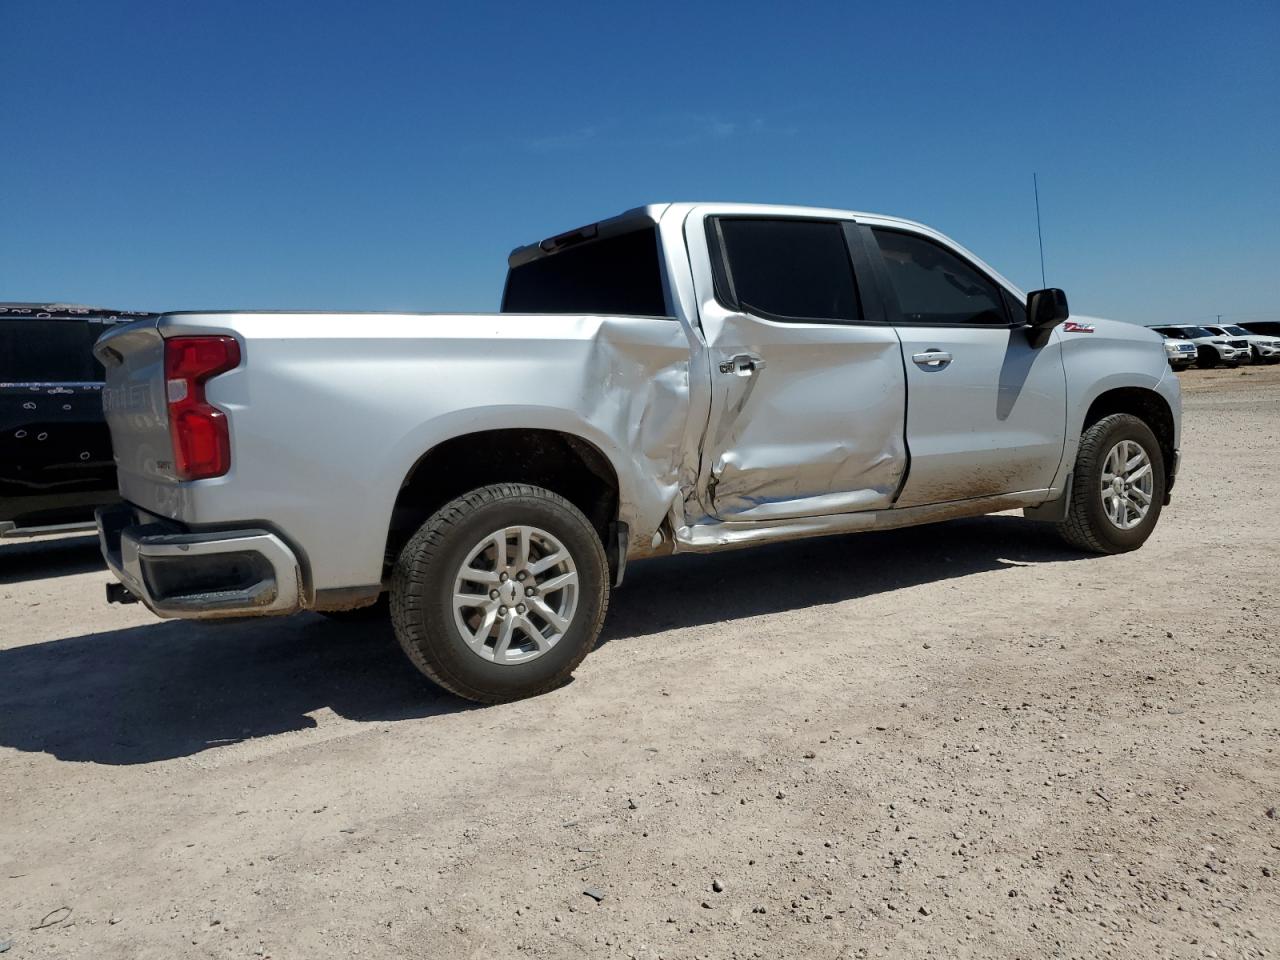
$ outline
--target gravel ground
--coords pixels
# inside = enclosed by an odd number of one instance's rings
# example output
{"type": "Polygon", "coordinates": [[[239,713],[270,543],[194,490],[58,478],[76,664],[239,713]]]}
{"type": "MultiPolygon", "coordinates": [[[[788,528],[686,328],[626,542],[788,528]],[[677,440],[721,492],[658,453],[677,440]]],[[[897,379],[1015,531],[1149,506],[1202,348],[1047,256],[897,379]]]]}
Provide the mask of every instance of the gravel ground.
{"type": "Polygon", "coordinates": [[[532,701],[480,710],[420,683],[385,628],[342,628],[315,616],[214,626],[159,622],[139,607],[106,607],[95,543],[86,538],[0,546],[0,944],[14,957],[639,957],[1224,957],[1280,955],[1280,651],[1278,639],[1280,368],[1185,373],[1184,468],[1173,504],[1143,551],[1110,559],[1071,554],[1045,529],[1011,516],[633,565],[615,599],[603,641],[566,688],[532,701]]]}

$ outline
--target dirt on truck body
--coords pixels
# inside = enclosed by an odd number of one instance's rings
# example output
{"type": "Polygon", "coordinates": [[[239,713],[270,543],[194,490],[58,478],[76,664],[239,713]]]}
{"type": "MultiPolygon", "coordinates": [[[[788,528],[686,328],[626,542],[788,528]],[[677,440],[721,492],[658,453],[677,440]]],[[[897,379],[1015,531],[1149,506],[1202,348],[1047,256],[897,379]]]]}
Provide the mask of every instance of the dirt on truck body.
{"type": "Polygon", "coordinates": [[[1045,529],[1009,515],[632,564],[589,671],[544,697],[480,710],[424,689],[386,627],[342,628],[314,614],[235,623],[158,622],[140,606],[104,607],[97,547],[88,540],[0,545],[0,937],[18,958],[417,956],[644,957],[1075,956],[1264,957],[1280,952],[1280,771],[1276,569],[1280,569],[1280,481],[1271,452],[1280,440],[1280,368],[1185,373],[1184,465],[1176,499],[1142,552],[1093,557],[1068,550],[1045,529]]]}

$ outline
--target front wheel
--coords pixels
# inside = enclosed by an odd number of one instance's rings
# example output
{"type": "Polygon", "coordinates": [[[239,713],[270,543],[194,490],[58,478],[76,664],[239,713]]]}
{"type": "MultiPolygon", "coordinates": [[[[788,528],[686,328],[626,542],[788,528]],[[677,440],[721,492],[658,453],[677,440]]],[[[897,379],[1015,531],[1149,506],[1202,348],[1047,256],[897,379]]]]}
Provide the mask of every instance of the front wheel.
{"type": "Polygon", "coordinates": [[[1218,365],[1220,361],[1220,356],[1216,350],[1210,347],[1200,346],[1198,350],[1196,365],[1203,369],[1210,369],[1218,365]]]}
{"type": "Polygon", "coordinates": [[[541,694],[564,683],[594,645],[602,626],[609,595],[608,565],[601,540],[585,516],[567,500],[543,488],[522,484],[497,484],[472,491],[450,502],[429,518],[405,546],[394,566],[391,585],[391,616],[397,638],[412,662],[430,679],[459,696],[483,703],[498,703],[541,694]]]}
{"type": "Polygon", "coordinates": [[[1154,434],[1145,422],[1130,414],[1115,414],[1104,418],[1087,429],[1081,437],[1072,482],[1071,498],[1065,520],[1057,525],[1058,533],[1070,545],[1090,552],[1113,554],[1138,549],[1150,535],[1160,515],[1166,491],[1165,467],[1162,452],[1154,434]]]}

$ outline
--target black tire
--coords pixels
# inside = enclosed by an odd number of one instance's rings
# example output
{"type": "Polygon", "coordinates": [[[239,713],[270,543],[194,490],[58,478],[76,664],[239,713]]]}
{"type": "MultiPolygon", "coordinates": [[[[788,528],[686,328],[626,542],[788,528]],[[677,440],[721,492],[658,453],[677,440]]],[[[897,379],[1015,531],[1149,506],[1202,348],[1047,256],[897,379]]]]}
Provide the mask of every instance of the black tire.
{"type": "Polygon", "coordinates": [[[1148,539],[1160,515],[1166,491],[1166,474],[1162,451],[1154,434],[1146,423],[1131,414],[1114,414],[1100,420],[1087,429],[1081,438],[1073,473],[1071,498],[1065,520],[1057,525],[1058,534],[1070,545],[1085,551],[1104,554],[1115,554],[1137,549],[1148,539]],[[1103,467],[1107,454],[1122,440],[1130,440],[1141,445],[1151,462],[1153,477],[1152,504],[1141,524],[1124,531],[1111,522],[1105,511],[1101,489],[1103,467]]]}
{"type": "Polygon", "coordinates": [[[397,639],[414,665],[431,680],[460,697],[483,703],[500,703],[538,695],[562,685],[594,646],[606,614],[610,584],[606,555],[599,536],[582,512],[558,494],[527,484],[504,483],[484,487],[455,498],[427,520],[405,546],[394,564],[391,585],[391,616],[397,639]],[[571,556],[578,573],[578,606],[568,629],[552,648],[525,663],[499,664],[483,658],[469,647],[454,621],[452,599],[455,576],[471,549],[493,531],[514,525],[535,525],[558,539],[571,556]]]}
{"type": "Polygon", "coordinates": [[[374,604],[357,608],[345,610],[316,611],[326,618],[338,623],[370,623],[387,620],[390,616],[389,597],[384,592],[374,604]]]}
{"type": "Polygon", "coordinates": [[[1210,369],[1216,366],[1220,362],[1220,357],[1217,351],[1211,347],[1199,346],[1198,351],[1196,365],[1203,369],[1210,369]]]}

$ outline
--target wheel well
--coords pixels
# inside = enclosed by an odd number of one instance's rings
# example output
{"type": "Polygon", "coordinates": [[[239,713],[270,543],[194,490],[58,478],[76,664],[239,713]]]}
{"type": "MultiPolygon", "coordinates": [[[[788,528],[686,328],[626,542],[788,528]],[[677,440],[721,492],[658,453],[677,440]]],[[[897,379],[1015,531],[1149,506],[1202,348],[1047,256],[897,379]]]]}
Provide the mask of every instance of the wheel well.
{"type": "Polygon", "coordinates": [[[407,541],[426,519],[455,497],[479,487],[502,482],[522,482],[546,488],[564,497],[582,511],[608,545],[609,527],[618,517],[618,480],[611,464],[593,444],[571,434],[539,429],[504,429],[479,432],[452,438],[436,446],[421,457],[404,480],[393,508],[384,561],[384,574],[407,541]]]}
{"type": "Polygon", "coordinates": [[[1155,435],[1160,446],[1166,470],[1171,470],[1175,453],[1175,432],[1173,414],[1166,400],[1159,394],[1149,389],[1136,387],[1114,389],[1103,393],[1093,401],[1085,417],[1082,432],[1105,417],[1113,414],[1124,413],[1136,416],[1148,425],[1155,435]]]}

